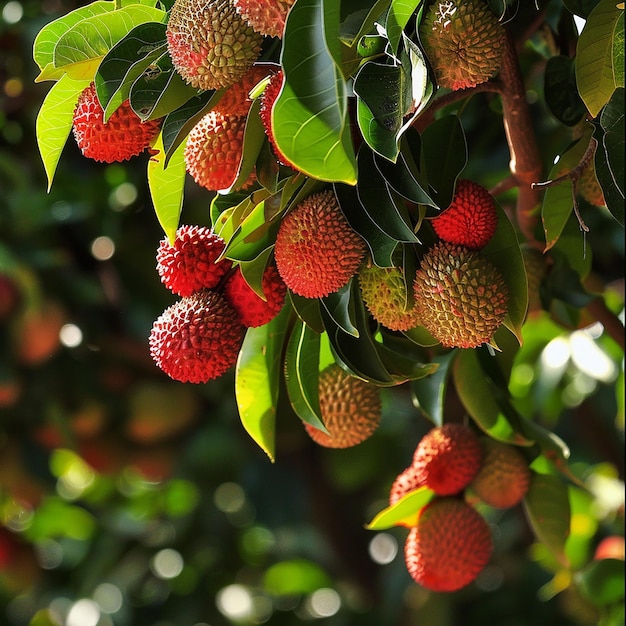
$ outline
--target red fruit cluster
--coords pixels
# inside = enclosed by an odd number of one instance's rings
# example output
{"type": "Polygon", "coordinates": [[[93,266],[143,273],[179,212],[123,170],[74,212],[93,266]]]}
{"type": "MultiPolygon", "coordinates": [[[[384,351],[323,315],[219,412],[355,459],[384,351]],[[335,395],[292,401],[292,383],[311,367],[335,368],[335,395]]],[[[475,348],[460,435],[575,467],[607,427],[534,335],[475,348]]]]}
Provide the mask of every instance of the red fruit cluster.
{"type": "Polygon", "coordinates": [[[143,123],[132,109],[128,100],[124,101],[110,117],[105,124],[104,119],[104,111],[97,96],[95,86],[92,82],[80,95],[73,114],[73,123],[72,130],[78,146],[84,156],[104,163],[121,162],[138,155],[148,148],[160,130],[161,120],[150,120],[143,123]]]}
{"type": "Polygon", "coordinates": [[[276,316],[284,303],[286,288],[275,266],[269,265],[265,270],[262,280],[263,297],[250,287],[243,276],[240,267],[233,268],[230,259],[220,258],[225,248],[225,241],[209,228],[185,225],[179,228],[172,244],[166,238],[160,242],[157,252],[157,270],[165,287],[183,298],[163,313],[154,323],[150,335],[150,353],[157,365],[172,378],[184,382],[202,383],[220,376],[235,364],[246,328],[266,324],[276,316]]]}
{"type": "Polygon", "coordinates": [[[475,250],[485,247],[494,234],[497,226],[498,218],[494,199],[487,189],[470,180],[460,179],[457,184],[454,197],[449,207],[432,220],[432,226],[441,240],[475,250]]]}

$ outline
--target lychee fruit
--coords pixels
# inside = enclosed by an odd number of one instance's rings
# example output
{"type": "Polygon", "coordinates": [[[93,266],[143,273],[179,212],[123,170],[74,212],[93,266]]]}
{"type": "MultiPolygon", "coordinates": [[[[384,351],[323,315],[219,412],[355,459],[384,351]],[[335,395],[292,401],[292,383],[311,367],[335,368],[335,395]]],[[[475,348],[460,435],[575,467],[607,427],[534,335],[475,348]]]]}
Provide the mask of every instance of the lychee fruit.
{"type": "Polygon", "coordinates": [[[260,97],[260,105],[259,114],[267,137],[275,157],[279,163],[293,169],[298,169],[284,154],[278,146],[275,138],[273,120],[272,115],[274,104],[278,96],[283,85],[284,77],[282,70],[280,70],[271,77],[263,92],[260,97]]]}
{"type": "Polygon", "coordinates": [[[359,283],[363,302],[375,320],[388,329],[396,331],[404,331],[419,325],[416,306],[412,299],[412,280],[409,284],[407,293],[407,286],[402,269],[395,267],[382,268],[372,263],[362,266],[359,272],[359,283]]]}
{"type": "Polygon", "coordinates": [[[503,26],[484,0],[435,0],[426,11],[419,30],[421,40],[439,86],[453,90],[468,88],[487,81],[499,71],[505,34],[503,26]]]}
{"type": "Polygon", "coordinates": [[[246,22],[236,10],[231,0],[175,0],[171,9],[166,31],[167,46],[174,68],[189,85],[202,90],[218,89],[232,85],[244,75],[260,55],[263,37],[246,22]]]}
{"type": "Polygon", "coordinates": [[[389,500],[389,504],[390,506],[394,504],[407,494],[423,486],[421,473],[416,470],[413,466],[409,466],[395,478],[390,489],[389,500]]]}
{"type": "Polygon", "coordinates": [[[226,89],[222,96],[212,110],[223,115],[241,116],[247,116],[252,105],[252,100],[249,93],[263,80],[272,75],[276,71],[275,66],[267,64],[255,64],[235,83],[226,89]]]}
{"type": "Polygon", "coordinates": [[[480,440],[471,428],[459,423],[449,423],[432,429],[421,439],[416,448],[413,457],[412,466],[416,473],[419,483],[428,487],[438,495],[453,495],[458,493],[468,486],[480,469],[483,455],[480,440]]]}
{"type": "Polygon", "coordinates": [[[598,560],[609,558],[621,560],[625,560],[625,540],[623,536],[615,535],[610,535],[603,538],[598,544],[594,552],[593,559],[598,560]]]}
{"type": "Polygon", "coordinates": [[[348,448],[363,442],[371,436],[380,424],[382,406],[379,388],[375,385],[364,381],[348,374],[338,364],[331,364],[319,374],[319,398],[322,421],[328,434],[304,421],[304,426],[307,433],[319,445],[330,448],[348,448]]]}
{"type": "Polygon", "coordinates": [[[92,83],[80,93],[73,115],[72,131],[77,144],[83,155],[96,161],[105,163],[122,162],[140,154],[147,149],[160,130],[161,119],[142,122],[132,109],[129,100],[124,101],[113,113],[105,124],[104,119],[104,111],[97,97],[95,85],[92,83]]]}
{"type": "Polygon", "coordinates": [[[454,592],[473,582],[488,563],[494,550],[489,526],[485,519],[472,507],[459,499],[447,497],[434,499],[422,509],[416,526],[411,529],[405,543],[405,561],[408,572],[415,581],[426,589],[437,592],[454,592]]]}
{"type": "Polygon", "coordinates": [[[210,228],[193,225],[183,225],[177,229],[175,240],[173,244],[166,238],[160,241],[156,256],[157,270],[163,284],[174,293],[181,296],[188,296],[204,288],[215,288],[233,263],[228,259],[217,260],[225,249],[225,241],[210,228]]]}
{"type": "Polygon", "coordinates": [[[414,284],[418,315],[421,323],[444,347],[473,348],[489,342],[506,317],[508,302],[508,288],[503,276],[493,264],[477,252],[466,247],[439,241],[425,255],[417,272],[414,284]]]}
{"type": "Polygon", "coordinates": [[[173,379],[181,382],[202,383],[219,377],[235,365],[245,332],[245,326],[240,322],[237,314],[220,293],[209,290],[202,290],[180,300],[166,309],[154,323],[149,338],[150,353],[157,366],[173,379]]]}
{"type": "Polygon", "coordinates": [[[366,243],[349,224],[342,212],[334,193],[331,188],[308,196],[284,217],[277,233],[274,254],[279,273],[287,285],[294,293],[307,298],[320,298],[336,291],[348,283],[351,277],[355,275],[366,252],[366,243]]]}
{"type": "Polygon", "coordinates": [[[265,36],[281,38],[283,34],[287,15],[295,0],[233,0],[233,3],[237,10],[244,19],[255,31],[260,33],[265,36]]]}
{"type": "Polygon", "coordinates": [[[481,441],[484,453],[482,466],[470,484],[470,488],[479,499],[491,506],[498,508],[510,508],[520,503],[528,491],[531,475],[526,459],[516,447],[488,438],[482,438],[481,441]]]}
{"type": "Polygon", "coordinates": [[[463,245],[471,249],[480,249],[486,246],[495,233],[498,221],[498,217],[494,199],[486,188],[470,180],[460,179],[457,184],[453,200],[449,206],[435,218],[431,222],[436,234],[444,241],[455,244],[463,245]]]}
{"type": "Polygon", "coordinates": [[[247,327],[259,327],[269,322],[277,316],[284,304],[287,288],[274,265],[268,265],[264,272],[262,280],[262,288],[265,298],[260,297],[247,283],[239,266],[235,269],[234,273],[229,277],[224,287],[224,295],[231,306],[238,313],[240,321],[247,327]]]}
{"type": "MultiPolygon", "coordinates": [[[[184,151],[184,158],[186,170],[192,177],[197,184],[211,191],[219,191],[229,189],[236,181],[239,171],[243,153],[243,142],[246,120],[244,116],[238,116],[224,115],[216,111],[209,111],[190,131],[184,151]]],[[[240,189],[248,188],[255,182],[256,176],[253,170],[240,189]]]]}

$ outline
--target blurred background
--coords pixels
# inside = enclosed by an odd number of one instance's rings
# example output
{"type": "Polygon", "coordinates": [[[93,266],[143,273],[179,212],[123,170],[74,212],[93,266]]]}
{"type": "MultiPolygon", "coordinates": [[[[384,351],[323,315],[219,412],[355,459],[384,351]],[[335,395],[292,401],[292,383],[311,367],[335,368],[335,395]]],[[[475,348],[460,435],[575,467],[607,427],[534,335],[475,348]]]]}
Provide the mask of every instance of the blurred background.
{"type": "MultiPolygon", "coordinates": [[[[42,25],[84,3],[57,0],[0,2],[0,624],[10,626],[223,626],[233,624],[428,625],[560,626],[598,624],[603,608],[570,585],[533,538],[521,508],[485,512],[494,530],[495,558],[475,583],[455,595],[432,594],[414,584],[406,572],[402,552],[406,529],[372,532],[364,527],[386,504],[392,479],[408,465],[417,441],[432,426],[414,407],[407,387],[383,391],[384,416],[377,435],[354,449],[335,451],[315,447],[285,401],[278,409],[277,461],[272,464],[241,427],[234,400],[232,373],[208,385],[183,385],[170,380],[152,364],[146,344],[152,321],[174,300],[156,274],[154,257],[162,233],[153,213],[146,182],[146,156],[123,165],[101,165],[82,158],[70,136],[49,194],[35,139],[35,118],[50,84],[36,83],[31,44],[42,25]]],[[[560,435],[572,449],[571,469],[587,488],[571,488],[573,515],[570,553],[580,566],[589,561],[603,538],[623,534],[623,353],[597,324],[567,333],[542,313],[527,324],[524,347],[517,358],[510,389],[526,413],[560,435]]],[[[584,217],[590,226],[589,249],[600,249],[593,271],[609,286],[612,309],[623,312],[623,232],[609,216],[598,210],[584,217]]],[[[478,133],[490,111],[477,105],[463,113],[474,151],[497,180],[508,163],[502,136],[478,133]]],[[[210,197],[192,186],[186,192],[183,223],[207,224],[210,197]]],[[[547,119],[546,141],[557,134],[547,119]]]]}

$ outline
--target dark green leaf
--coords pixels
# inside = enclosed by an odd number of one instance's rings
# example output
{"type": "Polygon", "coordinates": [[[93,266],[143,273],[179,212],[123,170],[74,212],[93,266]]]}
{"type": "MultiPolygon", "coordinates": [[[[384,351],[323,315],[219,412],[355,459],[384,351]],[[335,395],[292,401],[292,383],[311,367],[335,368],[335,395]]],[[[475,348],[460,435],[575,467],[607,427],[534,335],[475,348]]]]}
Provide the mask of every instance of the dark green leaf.
{"type": "Polygon", "coordinates": [[[321,333],[324,331],[324,325],[321,318],[320,307],[320,302],[318,299],[304,298],[288,290],[287,296],[299,319],[310,327],[314,332],[321,333]]]}
{"type": "Polygon", "coordinates": [[[452,363],[457,351],[451,351],[447,353],[433,357],[432,362],[438,364],[438,369],[431,375],[411,382],[412,393],[421,412],[436,426],[442,426],[444,419],[444,401],[452,363]]]}
{"type": "Polygon", "coordinates": [[[358,330],[355,326],[353,321],[355,316],[353,294],[358,291],[353,288],[352,282],[358,282],[353,277],[348,283],[338,290],[321,299],[320,304],[336,325],[344,332],[358,338],[358,330]]]}
{"type": "Polygon", "coordinates": [[[392,0],[386,16],[385,24],[385,28],[391,48],[392,54],[397,54],[401,42],[404,30],[412,16],[422,3],[422,0],[392,0]]]}
{"type": "Polygon", "coordinates": [[[581,120],[586,110],[585,106],[578,93],[575,75],[574,59],[564,56],[555,56],[548,59],[544,77],[544,88],[546,103],[555,117],[563,123],[569,126],[573,126],[581,120]]]}
{"type": "Polygon", "coordinates": [[[600,119],[601,125],[605,132],[602,141],[602,150],[596,150],[596,162],[604,155],[611,174],[612,184],[617,190],[622,200],[620,204],[622,216],[620,223],[624,224],[623,217],[625,189],[624,185],[625,179],[624,157],[625,143],[624,102],[624,88],[616,89],[611,99],[604,109],[600,119]]]}
{"type": "Polygon", "coordinates": [[[624,560],[613,558],[594,560],[582,570],[576,573],[575,579],[583,594],[594,604],[600,606],[616,603],[624,600],[625,580],[625,571],[624,560]]]}

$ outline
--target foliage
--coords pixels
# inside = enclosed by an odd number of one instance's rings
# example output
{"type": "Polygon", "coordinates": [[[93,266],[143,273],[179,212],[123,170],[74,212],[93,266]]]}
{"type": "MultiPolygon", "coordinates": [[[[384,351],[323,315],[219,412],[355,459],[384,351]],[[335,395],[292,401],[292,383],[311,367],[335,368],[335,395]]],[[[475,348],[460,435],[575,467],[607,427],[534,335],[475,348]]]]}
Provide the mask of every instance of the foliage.
{"type": "Polygon", "coordinates": [[[266,41],[261,60],[281,65],[286,79],[274,110],[276,142],[294,168],[272,161],[255,102],[248,117],[238,182],[257,170],[257,184],[250,190],[207,193],[187,185],[183,151],[188,132],[222,94],[191,89],[174,70],[164,37],[171,1],[96,0],[36,26],[34,37],[35,86],[52,85],[35,96],[35,136],[46,181],[21,180],[2,153],[0,178],[11,190],[1,202],[0,274],[18,286],[21,302],[6,317],[0,412],[0,522],[19,538],[23,579],[4,577],[9,614],[14,624],[68,624],[82,597],[100,607],[101,624],[191,624],[212,620],[283,623],[325,617],[313,600],[324,590],[344,602],[335,624],[428,623],[485,623],[484,597],[496,624],[517,614],[533,623],[618,624],[623,615],[623,562],[593,561],[593,549],[603,535],[623,534],[623,503],[607,497],[623,481],[623,325],[624,128],[623,2],[490,0],[510,36],[501,75],[476,89],[452,92],[438,88],[419,38],[423,1],[296,0],[281,40],[266,41]],[[509,292],[509,312],[490,344],[473,349],[444,349],[423,327],[395,333],[374,323],[361,298],[356,278],[326,299],[309,300],[290,293],[281,314],[266,326],[248,329],[233,376],[191,390],[163,377],[145,357],[148,326],[168,299],[153,273],[155,244],[162,235],[173,241],[179,223],[211,225],[226,241],[225,256],[240,264],[257,290],[282,217],[313,191],[331,185],[350,225],[366,240],[373,262],[384,268],[400,263],[408,277],[435,238],[429,221],[450,204],[458,178],[469,178],[490,188],[497,201],[498,229],[483,253],[505,277],[509,292]],[[400,564],[360,566],[374,535],[398,543],[432,493],[421,488],[387,508],[388,485],[407,464],[420,435],[433,424],[469,419],[484,435],[520,446],[534,473],[521,511],[483,511],[500,533],[492,570],[473,588],[449,598],[414,590],[400,564]],[[372,439],[347,452],[317,451],[303,435],[300,421],[320,425],[317,376],[331,361],[383,390],[383,423],[372,439]],[[107,118],[127,98],[140,119],[162,119],[161,131],[140,168],[86,164],[71,149],[72,115],[79,93],[93,80],[107,118]],[[63,320],[52,334],[78,323],[89,341],[55,346],[44,358],[27,361],[16,347],[26,315],[52,299],[63,304],[63,320]],[[573,193],[577,172],[593,158],[607,207],[595,207],[573,193]],[[118,241],[114,264],[80,268],[88,244],[101,232],[118,241]],[[536,294],[528,292],[522,248],[527,243],[542,251],[549,269],[536,294]],[[15,601],[35,582],[39,586],[28,610],[15,601]],[[280,524],[285,510],[295,516],[293,536],[280,524]],[[599,452],[587,438],[590,431],[608,437],[599,452]],[[249,609],[228,611],[227,591],[249,609]],[[250,440],[237,438],[236,415],[250,440]],[[531,310],[528,302],[538,294],[541,306],[531,310]],[[218,599],[207,608],[205,589],[218,599]],[[348,575],[335,560],[349,559],[348,575]],[[116,610],[115,590],[126,593],[116,610]],[[53,584],[46,570],[62,572],[53,584]],[[140,216],[126,210],[141,203],[140,216]]]}

